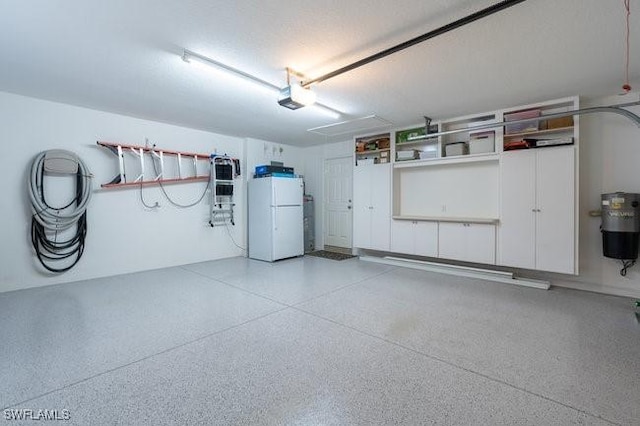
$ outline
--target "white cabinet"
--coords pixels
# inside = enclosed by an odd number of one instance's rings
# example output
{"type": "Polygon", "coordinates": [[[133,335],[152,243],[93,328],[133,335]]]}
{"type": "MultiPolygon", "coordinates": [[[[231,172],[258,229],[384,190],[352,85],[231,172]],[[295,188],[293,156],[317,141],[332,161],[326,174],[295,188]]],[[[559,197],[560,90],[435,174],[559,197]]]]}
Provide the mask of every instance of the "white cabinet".
{"type": "Polygon", "coordinates": [[[575,146],[564,146],[515,151],[504,153],[501,163],[501,209],[499,235],[499,264],[509,266],[572,274],[576,274],[575,249],[576,234],[575,205],[575,146]]]}
{"type": "Polygon", "coordinates": [[[448,259],[487,264],[495,264],[496,241],[495,236],[495,224],[471,223],[440,222],[439,226],[438,239],[439,257],[448,259]]]}
{"type": "Polygon", "coordinates": [[[431,221],[393,220],[391,232],[391,252],[430,257],[438,257],[438,222],[431,221]]]}
{"type": "Polygon", "coordinates": [[[358,166],[354,168],[353,193],[353,214],[354,228],[353,239],[354,247],[368,249],[388,251],[390,246],[391,198],[391,163],[374,165],[358,166]]]}

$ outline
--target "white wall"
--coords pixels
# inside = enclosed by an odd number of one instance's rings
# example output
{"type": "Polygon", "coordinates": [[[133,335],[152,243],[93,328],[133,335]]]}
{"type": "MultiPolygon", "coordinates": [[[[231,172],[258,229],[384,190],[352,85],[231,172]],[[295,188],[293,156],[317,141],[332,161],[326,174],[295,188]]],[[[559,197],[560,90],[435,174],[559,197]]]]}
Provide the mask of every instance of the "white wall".
{"type": "Polygon", "coordinates": [[[250,179],[257,165],[269,164],[273,161],[284,163],[285,166],[294,167],[296,174],[304,175],[304,157],[305,153],[303,148],[256,139],[247,138],[246,163],[248,170],[246,174],[250,179]]]}
{"type": "MultiPolygon", "coordinates": [[[[0,129],[3,151],[0,157],[3,185],[0,207],[2,214],[2,246],[0,250],[0,292],[11,290],[191,263],[239,255],[243,252],[233,244],[225,227],[211,228],[208,224],[209,204],[204,202],[191,209],[179,209],[169,204],[157,187],[144,187],[144,196],[147,203],[158,202],[162,207],[151,211],[141,205],[139,188],[102,190],[100,184],[110,181],[117,169],[115,156],[96,144],[97,140],[143,145],[146,138],[163,149],[208,153],[215,151],[244,159],[244,139],[226,136],[4,93],[0,93],[0,129]],[[95,176],[94,183],[95,192],[88,208],[88,231],[85,253],[79,264],[67,273],[56,275],[44,273],[33,253],[30,241],[30,212],[27,193],[27,174],[33,157],[40,152],[55,148],[66,149],[77,153],[95,176]]],[[[196,200],[206,186],[205,182],[165,185],[167,193],[183,204],[196,200]]],[[[241,214],[231,232],[238,243],[244,243],[246,226],[241,214]]],[[[238,211],[244,212],[244,183],[240,181],[236,184],[238,211]]]]}
{"type": "Polygon", "coordinates": [[[321,250],[324,246],[324,207],[323,203],[324,197],[324,163],[326,159],[345,157],[352,157],[354,148],[352,138],[350,140],[338,143],[326,144],[305,148],[303,153],[304,163],[306,190],[307,194],[313,195],[315,203],[315,228],[316,248],[321,250]]]}
{"type": "Polygon", "coordinates": [[[499,216],[498,207],[499,169],[497,161],[424,167],[397,169],[394,174],[395,188],[399,187],[401,192],[399,196],[399,208],[394,208],[393,215],[416,216],[432,216],[494,218],[499,216]]]}
{"type": "MultiPolygon", "coordinates": [[[[589,217],[589,210],[600,210],[600,194],[619,191],[640,193],[640,129],[629,120],[620,116],[607,113],[599,113],[580,116],[580,204],[579,209],[580,231],[580,257],[579,261],[580,273],[578,277],[566,279],[564,277],[554,280],[556,284],[600,292],[635,297],[640,297],[640,264],[628,270],[626,277],[622,277],[619,273],[621,266],[619,261],[602,256],[602,239],[599,228],[601,221],[599,217],[589,217]]],[[[608,105],[622,101],[618,96],[590,101],[589,105],[583,104],[582,108],[594,105],[608,105]]],[[[640,107],[634,107],[629,110],[640,116],[640,107]]]]}

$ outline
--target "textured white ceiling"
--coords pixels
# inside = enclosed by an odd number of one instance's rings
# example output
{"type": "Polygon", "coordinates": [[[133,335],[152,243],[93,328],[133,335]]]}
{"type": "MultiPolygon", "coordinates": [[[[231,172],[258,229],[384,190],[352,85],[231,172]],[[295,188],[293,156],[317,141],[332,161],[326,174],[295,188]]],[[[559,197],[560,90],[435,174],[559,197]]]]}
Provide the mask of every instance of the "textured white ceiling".
{"type": "MultiPolygon", "coordinates": [[[[400,125],[420,123],[423,115],[442,118],[577,94],[589,97],[619,93],[622,84],[624,23],[623,0],[530,0],[487,18],[314,86],[319,101],[345,112],[341,118],[331,118],[313,107],[290,111],[278,105],[273,93],[265,92],[235,78],[188,65],[179,58],[184,47],[257,76],[279,86],[285,86],[286,65],[312,76],[321,75],[498,2],[481,0],[234,0],[106,0],[38,0],[22,1],[0,0],[0,90],[211,131],[305,146],[334,140],[305,130],[373,114],[400,125]]],[[[632,87],[640,88],[640,0],[632,0],[632,87]]]]}

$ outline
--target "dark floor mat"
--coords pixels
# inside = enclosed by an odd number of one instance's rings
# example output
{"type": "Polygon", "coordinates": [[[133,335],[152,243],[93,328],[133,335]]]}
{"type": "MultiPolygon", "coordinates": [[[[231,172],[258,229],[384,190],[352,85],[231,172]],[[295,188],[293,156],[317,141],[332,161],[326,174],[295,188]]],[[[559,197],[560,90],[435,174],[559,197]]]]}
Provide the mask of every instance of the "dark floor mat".
{"type": "Polygon", "coordinates": [[[334,260],[340,261],[355,257],[354,255],[334,252],[324,250],[314,251],[315,252],[306,253],[306,255],[325,258],[329,259],[334,260]]]}

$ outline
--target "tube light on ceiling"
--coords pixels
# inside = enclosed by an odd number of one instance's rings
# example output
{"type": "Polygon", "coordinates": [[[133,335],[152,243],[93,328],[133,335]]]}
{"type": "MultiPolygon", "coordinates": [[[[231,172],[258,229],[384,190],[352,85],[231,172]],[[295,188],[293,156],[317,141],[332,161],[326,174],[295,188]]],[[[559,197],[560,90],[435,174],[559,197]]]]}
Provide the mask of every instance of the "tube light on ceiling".
{"type": "MultiPolygon", "coordinates": [[[[198,63],[206,66],[211,69],[215,69],[240,78],[270,92],[278,94],[278,100],[279,104],[290,109],[297,109],[306,106],[312,106],[314,110],[322,113],[336,119],[340,118],[344,113],[324,104],[316,102],[316,96],[314,92],[308,88],[303,87],[298,83],[288,84],[284,89],[278,86],[253,75],[228,65],[184,48],[182,60],[187,63],[198,63]]],[[[288,73],[293,71],[287,69],[288,73]]]]}
{"type": "Polygon", "coordinates": [[[238,69],[194,52],[186,49],[185,48],[181,59],[187,63],[196,62],[225,72],[234,76],[243,78],[245,80],[268,89],[273,92],[280,93],[280,87],[270,83],[255,76],[238,69]]]}

